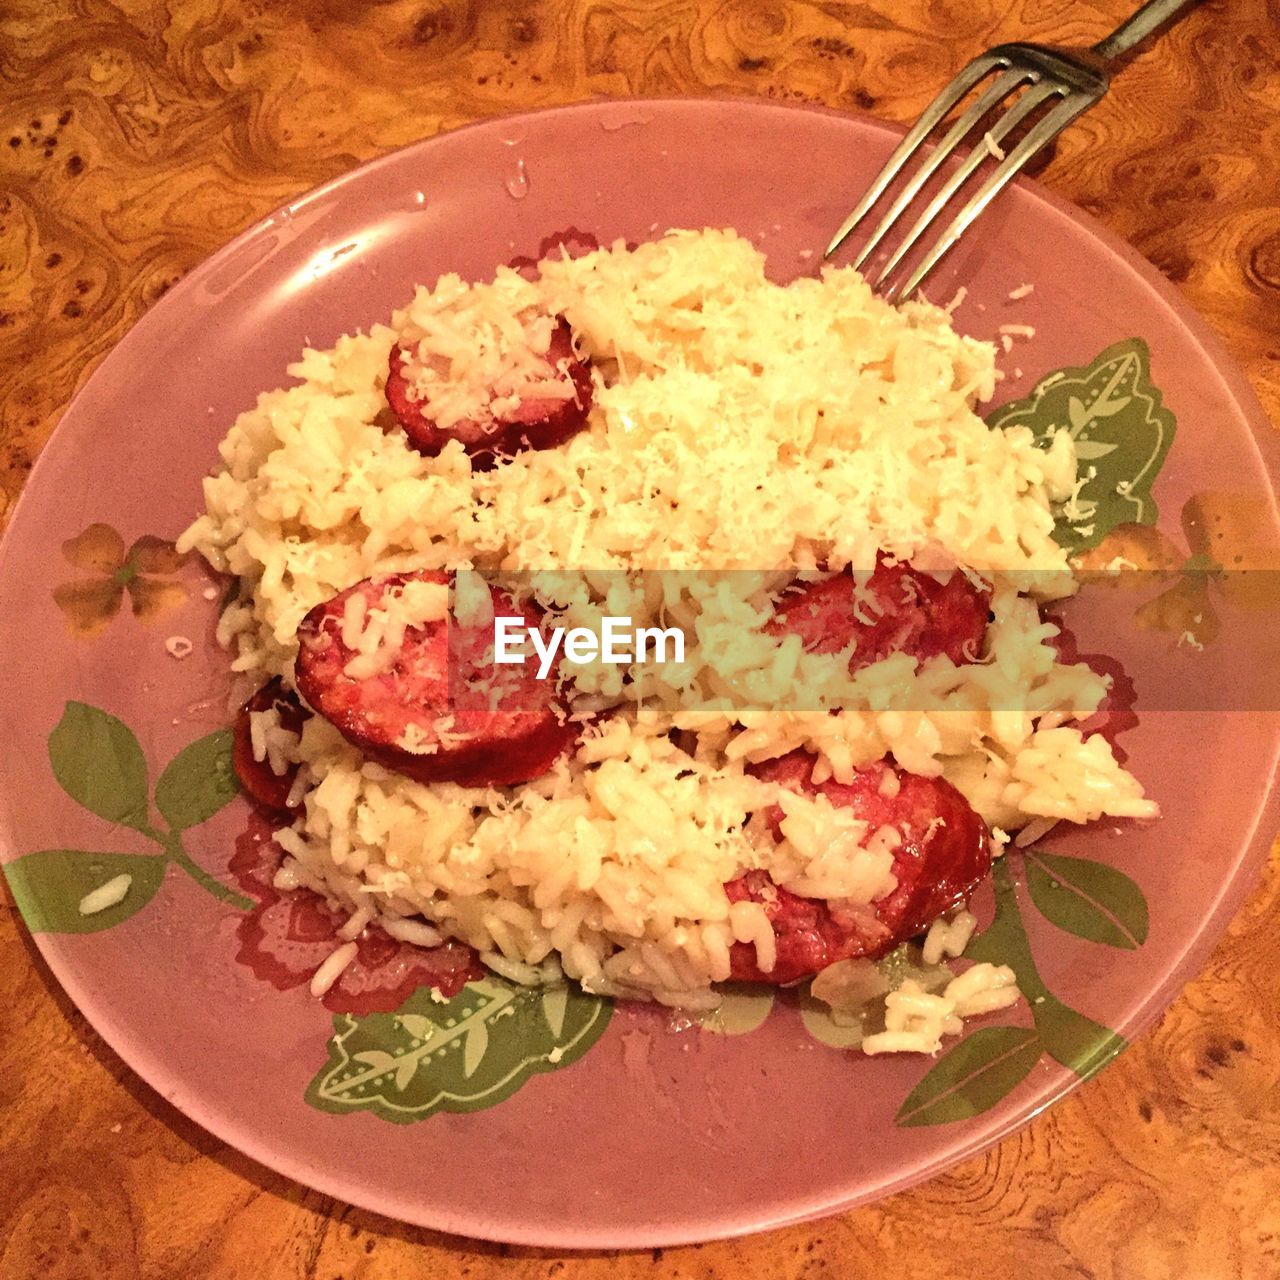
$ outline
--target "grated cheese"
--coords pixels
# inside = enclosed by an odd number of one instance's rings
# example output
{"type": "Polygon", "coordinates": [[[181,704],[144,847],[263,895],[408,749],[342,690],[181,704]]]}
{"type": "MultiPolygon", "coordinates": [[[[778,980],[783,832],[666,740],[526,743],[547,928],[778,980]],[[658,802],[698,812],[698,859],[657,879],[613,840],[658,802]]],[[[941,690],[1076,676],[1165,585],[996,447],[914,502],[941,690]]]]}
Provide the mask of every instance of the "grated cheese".
{"type": "Polygon", "coordinates": [[[386,588],[375,608],[369,608],[364,592],[355,592],[345,601],[341,627],[341,642],[356,653],[344,666],[344,674],[355,680],[367,679],[390,670],[401,652],[407,631],[447,618],[449,594],[448,584],[411,580],[386,588]]]}
{"type": "Polygon", "coordinates": [[[491,284],[470,286],[451,273],[441,277],[433,289],[419,288],[409,306],[396,316],[410,400],[421,400],[424,413],[444,430],[466,420],[505,417],[525,399],[575,399],[578,394],[565,368],[555,366],[547,357],[557,321],[541,307],[537,289],[511,268],[502,267],[491,284]]]}
{"type": "MultiPolygon", "coordinates": [[[[585,725],[578,746],[532,783],[504,790],[421,784],[373,767],[320,716],[280,750],[283,763],[300,766],[290,797],[302,806],[279,836],[294,881],[323,889],[358,918],[361,907],[466,941],[511,973],[532,974],[552,958],[586,990],[697,1007],[729,973],[732,943],[753,945],[760,969],[773,968],[775,939],[761,903],[729,903],[722,886],[748,867],[767,870],[780,887],[865,905],[893,889],[894,828],[868,829],[822,797],[780,796],[748,767],[798,748],[814,753],[814,780],[850,781],[856,769],[891,754],[902,769],[953,782],[989,823],[1013,830],[1031,818],[1153,812],[1105,742],[1062,727],[1097,708],[1107,684],[1085,667],[1059,664],[1035,605],[1009,578],[1069,587],[1068,558],[1054,539],[1055,504],[1074,498],[1073,519],[1087,519],[1071,434],[1061,429],[1044,449],[1023,426],[990,431],[975,409],[995,388],[994,347],[956,334],[945,311],[922,301],[890,308],[850,269],[830,268],[782,287],[767,279],[761,253],[733,232],[673,232],[653,244],[543,261],[537,281],[502,274],[489,286],[444,278],[384,326],[305,354],[290,369],[301,385],[268,393],[236,422],[220,447],[224,467],[205,481],[205,512],[179,540],[240,581],[239,599],[220,614],[217,633],[239,671],[291,680],[298,623],[311,607],[365,578],[420,569],[528,571],[535,596],[555,603],[557,625],[592,627],[604,612],[680,629],[698,641],[698,661],[663,664],[624,684],[621,670],[581,668],[571,717],[585,725]],[[480,474],[457,443],[426,459],[382,426],[388,353],[403,340],[457,365],[463,388],[502,346],[537,348],[536,318],[565,314],[593,367],[595,391],[588,428],[557,448],[524,452],[480,474]],[[999,575],[986,644],[970,663],[892,657],[851,675],[846,661],[764,633],[777,594],[798,572],[869,570],[880,551],[934,570],[999,575]],[[476,345],[455,323],[471,309],[496,335],[476,345]],[[781,840],[751,818],[775,803],[784,807],[781,840]],[[697,575],[637,574],[644,569],[698,569],[697,575]],[[491,314],[503,290],[509,315],[491,314]]],[[[448,607],[446,591],[434,599],[353,602],[337,624],[358,671],[386,669],[408,630],[448,607]]],[[[895,1045],[951,1025],[959,1004],[917,1026],[905,996],[895,1045]]],[[[460,586],[462,612],[492,608],[485,593],[460,586]]],[[[256,745],[271,759],[275,725],[261,721],[256,745]]],[[[982,998],[1012,998],[994,972],[982,998]]],[[[341,951],[316,984],[338,979],[341,951]]]]}

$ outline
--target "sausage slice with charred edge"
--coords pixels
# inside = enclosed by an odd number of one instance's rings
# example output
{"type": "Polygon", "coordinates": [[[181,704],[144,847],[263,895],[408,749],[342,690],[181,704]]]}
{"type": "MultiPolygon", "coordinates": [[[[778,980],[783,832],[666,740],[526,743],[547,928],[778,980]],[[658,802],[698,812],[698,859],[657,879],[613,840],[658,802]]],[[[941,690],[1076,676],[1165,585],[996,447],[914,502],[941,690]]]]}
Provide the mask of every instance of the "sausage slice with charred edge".
{"type": "Polygon", "coordinates": [[[589,364],[574,351],[571,328],[563,317],[557,317],[545,357],[548,378],[558,375],[568,379],[574,394],[569,398],[528,398],[497,412],[489,411],[442,428],[426,414],[423,402],[410,396],[411,383],[406,375],[407,351],[401,344],[391,350],[386,393],[389,406],[412,446],[425,455],[434,456],[455,438],[472,457],[473,469],[489,469],[501,458],[526,450],[546,449],[560,445],[586,426],[592,400],[592,384],[589,364]]]}
{"type": "MultiPolygon", "coordinates": [[[[854,957],[878,958],[927,928],[938,916],[964,902],[991,868],[992,842],[986,824],[950,783],[909,773],[884,760],[858,770],[850,783],[812,781],[815,756],[801,749],[753,769],[756,776],[811,795],[824,795],[833,806],[849,809],[873,831],[891,825],[902,837],[892,864],[897,886],[889,895],[866,906],[844,908],[819,900],[802,898],[776,885],[766,871],[749,871],[724,886],[731,901],[751,900],[762,903],[773,927],[777,949],[776,965],[766,973],[759,970],[755,946],[745,942],[731,946],[731,977],[735,980],[783,985],[816,973],[839,960],[854,957]]],[[[765,815],[776,833],[783,814],[777,806],[765,815]]]]}
{"type": "Polygon", "coordinates": [[[782,594],[766,632],[779,637],[792,633],[800,635],[807,653],[834,653],[854,644],[849,670],[854,671],[901,651],[922,661],[944,654],[957,664],[976,660],[988,625],[989,594],[957,569],[945,583],[904,563],[889,565],[881,556],[861,591],[849,571],[819,581],[794,586],[782,594]]]}
{"type": "MultiPolygon", "coordinates": [[[[537,680],[534,663],[498,666],[492,660],[492,625],[464,626],[444,618],[405,629],[402,643],[385,669],[360,679],[346,669],[357,653],[343,642],[343,625],[349,599],[356,593],[364,595],[364,613],[384,606],[387,597],[412,582],[447,583],[444,572],[418,572],[364,580],[310,611],[300,625],[296,682],[303,699],[373,761],[422,782],[448,781],[468,786],[509,786],[544,774],[577,737],[577,726],[565,719],[553,674],[537,680]]],[[[489,588],[494,614],[521,618],[524,625],[537,627],[539,619],[498,588],[489,588]]]]}
{"type": "Polygon", "coordinates": [[[238,712],[233,733],[232,766],[242,789],[260,808],[276,812],[286,812],[290,807],[287,802],[297,773],[297,766],[292,766],[282,775],[277,775],[266,760],[255,759],[252,743],[250,715],[276,708],[282,728],[297,734],[308,717],[295,696],[276,678],[259,690],[238,712]]]}

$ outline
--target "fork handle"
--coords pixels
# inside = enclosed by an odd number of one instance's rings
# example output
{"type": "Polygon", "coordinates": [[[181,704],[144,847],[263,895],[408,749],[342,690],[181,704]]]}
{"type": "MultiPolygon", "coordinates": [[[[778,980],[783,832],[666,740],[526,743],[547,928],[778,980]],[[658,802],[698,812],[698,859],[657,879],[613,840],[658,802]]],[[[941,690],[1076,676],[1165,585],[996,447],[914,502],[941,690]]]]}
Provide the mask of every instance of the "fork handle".
{"type": "Polygon", "coordinates": [[[1165,25],[1179,17],[1186,11],[1198,4],[1201,0],[1149,0],[1144,5],[1112,33],[1093,47],[1093,52],[1106,60],[1119,60],[1133,52],[1138,45],[1165,25]]]}

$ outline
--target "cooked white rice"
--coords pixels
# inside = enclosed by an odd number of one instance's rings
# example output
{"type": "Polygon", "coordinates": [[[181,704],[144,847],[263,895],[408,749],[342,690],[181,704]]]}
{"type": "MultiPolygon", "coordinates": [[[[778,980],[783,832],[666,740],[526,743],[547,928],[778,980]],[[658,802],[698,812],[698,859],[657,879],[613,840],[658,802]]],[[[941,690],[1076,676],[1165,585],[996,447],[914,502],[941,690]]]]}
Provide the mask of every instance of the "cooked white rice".
{"type": "Polygon", "coordinates": [[[982,1015],[1012,1005],[1020,997],[1012,969],[983,962],[972,966],[948,983],[941,992],[931,993],[924,990],[918,981],[909,978],[885,996],[885,1030],[864,1038],[860,1044],[864,1052],[871,1055],[887,1052],[915,1052],[933,1054],[940,1048],[943,1036],[960,1034],[964,1018],[982,1015]]]}
{"type": "Polygon", "coordinates": [[[925,938],[922,948],[922,962],[926,965],[938,964],[945,958],[957,958],[963,954],[976,929],[976,917],[966,908],[949,917],[941,917],[932,924],[925,938]]]}
{"type": "MultiPolygon", "coordinates": [[[[1069,589],[1064,553],[1053,540],[1054,508],[1076,484],[1074,449],[1065,431],[1041,450],[1025,428],[990,431],[972,408],[994,388],[994,348],[955,334],[946,312],[921,302],[891,309],[850,269],[780,287],[765,280],[762,255],[731,232],[672,233],[654,244],[544,262],[537,282],[499,272],[501,293],[567,316],[597,371],[590,428],[558,448],[527,453],[475,475],[460,445],[427,459],[379,424],[388,354],[398,334],[463,286],[453,278],[419,294],[393,321],[291,365],[297,385],[263,394],[221,442],[223,468],[205,482],[205,512],[178,541],[242,581],[218,628],[237,672],[292,683],[298,623],[313,606],[370,575],[431,568],[553,571],[699,569],[699,576],[562,575],[538,580],[572,625],[593,625],[605,611],[696,631],[703,643],[694,662],[646,669],[646,679],[624,689],[615,666],[576,671],[586,708],[614,707],[546,777],[503,791],[420,784],[371,764],[318,716],[295,738],[265,714],[253,724],[256,753],[277,771],[299,762],[300,815],[279,838],[288,856],[284,874],[411,941],[439,932],[464,939],[514,981],[538,981],[561,969],[591,991],[695,1007],[714,1005],[733,941],[754,943],[761,969],[772,967],[773,935],[760,905],[728,902],[722,884],[754,866],[798,893],[869,903],[893,886],[889,846],[823,800],[787,794],[783,841],[762,841],[747,817],[778,794],[744,767],[806,746],[838,780],[891,752],[904,769],[950,779],[990,823],[1011,831],[1036,818],[1083,822],[1102,815],[1151,816],[1155,808],[1100,737],[1087,740],[1069,722],[1096,710],[1106,683],[1085,667],[1058,664],[1030,593],[1069,589]],[[972,664],[893,657],[857,674],[759,634],[772,591],[800,568],[870,568],[880,549],[922,565],[1000,572],[986,648],[972,664]],[[727,672],[751,681],[751,706],[724,702],[727,672]],[[724,590],[717,571],[742,570],[724,590]],[[667,734],[685,728],[684,751],[667,734]]],[[[901,991],[878,1049],[933,1046],[975,1003],[949,987],[927,1011],[901,991]]],[[[1017,996],[1002,979],[998,1000],[1017,996]]]]}
{"type": "Polygon", "coordinates": [[[83,916],[93,915],[117,905],[125,899],[131,888],[132,876],[126,873],[122,873],[113,877],[83,896],[78,904],[79,914],[83,916]]]}

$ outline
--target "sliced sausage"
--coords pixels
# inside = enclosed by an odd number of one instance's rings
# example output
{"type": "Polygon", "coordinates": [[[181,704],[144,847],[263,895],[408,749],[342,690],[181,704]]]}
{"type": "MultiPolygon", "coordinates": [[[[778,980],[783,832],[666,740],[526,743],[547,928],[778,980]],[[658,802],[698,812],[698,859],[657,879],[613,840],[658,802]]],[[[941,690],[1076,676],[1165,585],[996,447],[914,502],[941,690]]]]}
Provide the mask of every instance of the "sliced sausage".
{"type": "MultiPolygon", "coordinates": [[[[310,611],[298,630],[297,685],[306,702],[374,761],[422,782],[449,781],[469,786],[512,785],[544,774],[576,737],[576,725],[568,722],[559,703],[554,673],[538,681],[535,663],[499,666],[492,662],[493,625],[461,626],[444,618],[408,629],[385,670],[360,678],[345,670],[357,653],[343,642],[343,622],[349,598],[358,593],[364,596],[364,612],[385,606],[388,597],[412,581],[442,584],[448,580],[444,573],[426,572],[367,579],[310,611]]],[[[517,606],[504,591],[489,588],[494,614],[522,618],[525,625],[538,626],[536,614],[517,606]]]]}
{"type": "Polygon", "coordinates": [[[299,733],[307,717],[296,697],[276,678],[259,690],[238,712],[233,732],[232,765],[242,789],[259,807],[275,812],[285,812],[289,809],[288,798],[297,774],[297,766],[292,766],[282,775],[277,775],[266,760],[255,759],[252,743],[250,715],[276,708],[281,727],[293,733],[299,733]]]}
{"type": "Polygon", "coordinates": [[[586,426],[593,395],[589,364],[575,353],[569,323],[559,316],[546,353],[547,377],[567,377],[574,393],[572,398],[536,398],[520,400],[514,407],[463,420],[446,427],[440,427],[426,414],[423,402],[410,396],[410,384],[405,374],[407,353],[402,344],[392,348],[386,390],[388,404],[412,446],[428,457],[438,454],[450,440],[457,439],[472,457],[473,469],[489,469],[501,458],[528,449],[547,449],[561,444],[586,426]]]}
{"type": "MultiPolygon", "coordinates": [[[[731,976],[738,980],[783,984],[813,973],[840,959],[860,956],[876,959],[925,930],[940,915],[964,902],[991,868],[992,842],[985,823],[957,790],[946,781],[913,775],[883,760],[859,770],[848,785],[831,780],[816,785],[811,777],[816,757],[801,749],[754,769],[757,776],[812,795],[823,795],[835,806],[849,809],[873,831],[891,825],[902,837],[892,864],[897,886],[888,896],[865,907],[848,908],[797,896],[774,884],[765,871],[751,871],[725,886],[731,901],[748,899],[762,903],[774,929],[778,960],[770,972],[759,971],[754,945],[735,942],[731,950],[731,976]]],[[[766,816],[776,832],[782,819],[781,808],[775,806],[766,816]]]]}
{"type": "Polygon", "coordinates": [[[888,930],[869,907],[856,910],[835,910],[825,901],[800,897],[777,885],[764,870],[749,871],[724,886],[730,902],[749,900],[763,904],[774,933],[776,954],[775,966],[766,972],[759,969],[755,944],[734,942],[730,949],[731,980],[785,985],[816,973],[839,960],[852,957],[881,955],[891,949],[888,930]]]}
{"type": "Polygon", "coordinates": [[[900,652],[923,661],[944,654],[957,664],[976,659],[986,633],[990,593],[957,571],[944,583],[903,563],[889,565],[881,556],[861,591],[849,571],[819,581],[795,586],[784,592],[765,631],[776,636],[799,634],[808,653],[835,653],[853,644],[849,670],[854,671],[900,652]]]}

